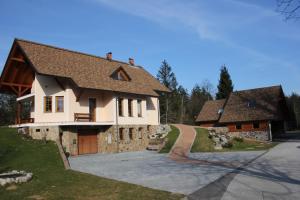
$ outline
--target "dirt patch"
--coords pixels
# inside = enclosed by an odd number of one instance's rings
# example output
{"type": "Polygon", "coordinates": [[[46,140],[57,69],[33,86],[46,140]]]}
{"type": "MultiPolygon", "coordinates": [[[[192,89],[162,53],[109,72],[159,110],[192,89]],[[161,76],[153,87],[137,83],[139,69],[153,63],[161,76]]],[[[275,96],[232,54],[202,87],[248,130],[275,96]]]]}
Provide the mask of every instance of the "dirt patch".
{"type": "Polygon", "coordinates": [[[39,195],[33,195],[28,197],[29,199],[40,200],[45,200],[45,198],[39,195]]]}
{"type": "Polygon", "coordinates": [[[6,186],[6,190],[10,190],[8,191],[12,190],[16,190],[17,188],[17,186],[15,185],[11,185],[7,187],[6,186]]]}

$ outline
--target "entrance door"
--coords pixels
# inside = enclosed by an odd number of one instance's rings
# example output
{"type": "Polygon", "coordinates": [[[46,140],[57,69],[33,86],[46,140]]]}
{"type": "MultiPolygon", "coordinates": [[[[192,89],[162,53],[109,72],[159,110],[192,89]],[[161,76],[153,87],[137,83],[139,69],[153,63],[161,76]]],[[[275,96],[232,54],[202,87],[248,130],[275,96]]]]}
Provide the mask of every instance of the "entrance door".
{"type": "Polygon", "coordinates": [[[78,133],[78,154],[90,154],[97,153],[98,151],[97,133],[97,131],[95,130],[88,129],[86,130],[79,130],[78,133]]]}
{"type": "Polygon", "coordinates": [[[89,98],[89,107],[90,121],[95,122],[96,120],[96,99],[94,98],[89,98]]]}

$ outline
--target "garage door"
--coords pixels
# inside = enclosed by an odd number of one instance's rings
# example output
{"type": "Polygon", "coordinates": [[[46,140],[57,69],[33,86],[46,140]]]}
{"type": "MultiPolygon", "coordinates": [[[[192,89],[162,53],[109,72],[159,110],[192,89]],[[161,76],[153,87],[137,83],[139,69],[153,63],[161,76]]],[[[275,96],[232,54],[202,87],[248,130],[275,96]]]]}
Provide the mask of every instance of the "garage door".
{"type": "Polygon", "coordinates": [[[78,133],[78,154],[88,154],[97,153],[98,151],[97,133],[97,131],[95,130],[79,130],[78,133]]]}

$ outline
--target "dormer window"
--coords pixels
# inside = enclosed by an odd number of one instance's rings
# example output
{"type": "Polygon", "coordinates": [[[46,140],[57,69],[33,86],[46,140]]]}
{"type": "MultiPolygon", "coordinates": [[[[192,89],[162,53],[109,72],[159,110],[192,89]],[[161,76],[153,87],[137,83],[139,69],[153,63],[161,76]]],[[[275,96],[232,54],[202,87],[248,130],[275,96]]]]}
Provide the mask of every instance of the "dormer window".
{"type": "Polygon", "coordinates": [[[250,100],[247,102],[247,106],[250,108],[255,108],[256,106],[256,101],[254,100],[250,100]]]}
{"type": "Polygon", "coordinates": [[[130,81],[131,79],[124,69],[121,67],[120,67],[110,76],[115,80],[126,81],[130,81]]]}

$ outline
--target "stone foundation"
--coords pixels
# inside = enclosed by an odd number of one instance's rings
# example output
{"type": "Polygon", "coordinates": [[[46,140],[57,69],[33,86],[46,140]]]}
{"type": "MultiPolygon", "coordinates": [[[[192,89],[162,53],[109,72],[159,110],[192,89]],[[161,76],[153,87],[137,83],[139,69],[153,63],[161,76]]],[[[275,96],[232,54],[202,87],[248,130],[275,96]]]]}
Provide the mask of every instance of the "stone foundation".
{"type": "Polygon", "coordinates": [[[66,126],[62,127],[56,126],[30,127],[25,130],[20,130],[20,132],[29,134],[33,139],[44,140],[50,140],[55,141],[59,139],[61,140],[64,151],[70,153],[70,155],[78,155],[78,129],[91,129],[96,130],[97,134],[98,150],[99,153],[112,153],[132,151],[138,151],[145,150],[149,143],[149,135],[156,133],[157,126],[149,125],[121,125],[117,126],[66,126]],[[123,127],[123,141],[118,136],[118,130],[123,127]],[[132,138],[130,138],[129,129],[132,129],[132,138]]]}
{"type": "Polygon", "coordinates": [[[241,137],[245,138],[254,139],[258,140],[265,141],[269,140],[269,132],[267,131],[245,131],[243,132],[229,132],[228,134],[231,138],[234,137],[241,137]]]}

